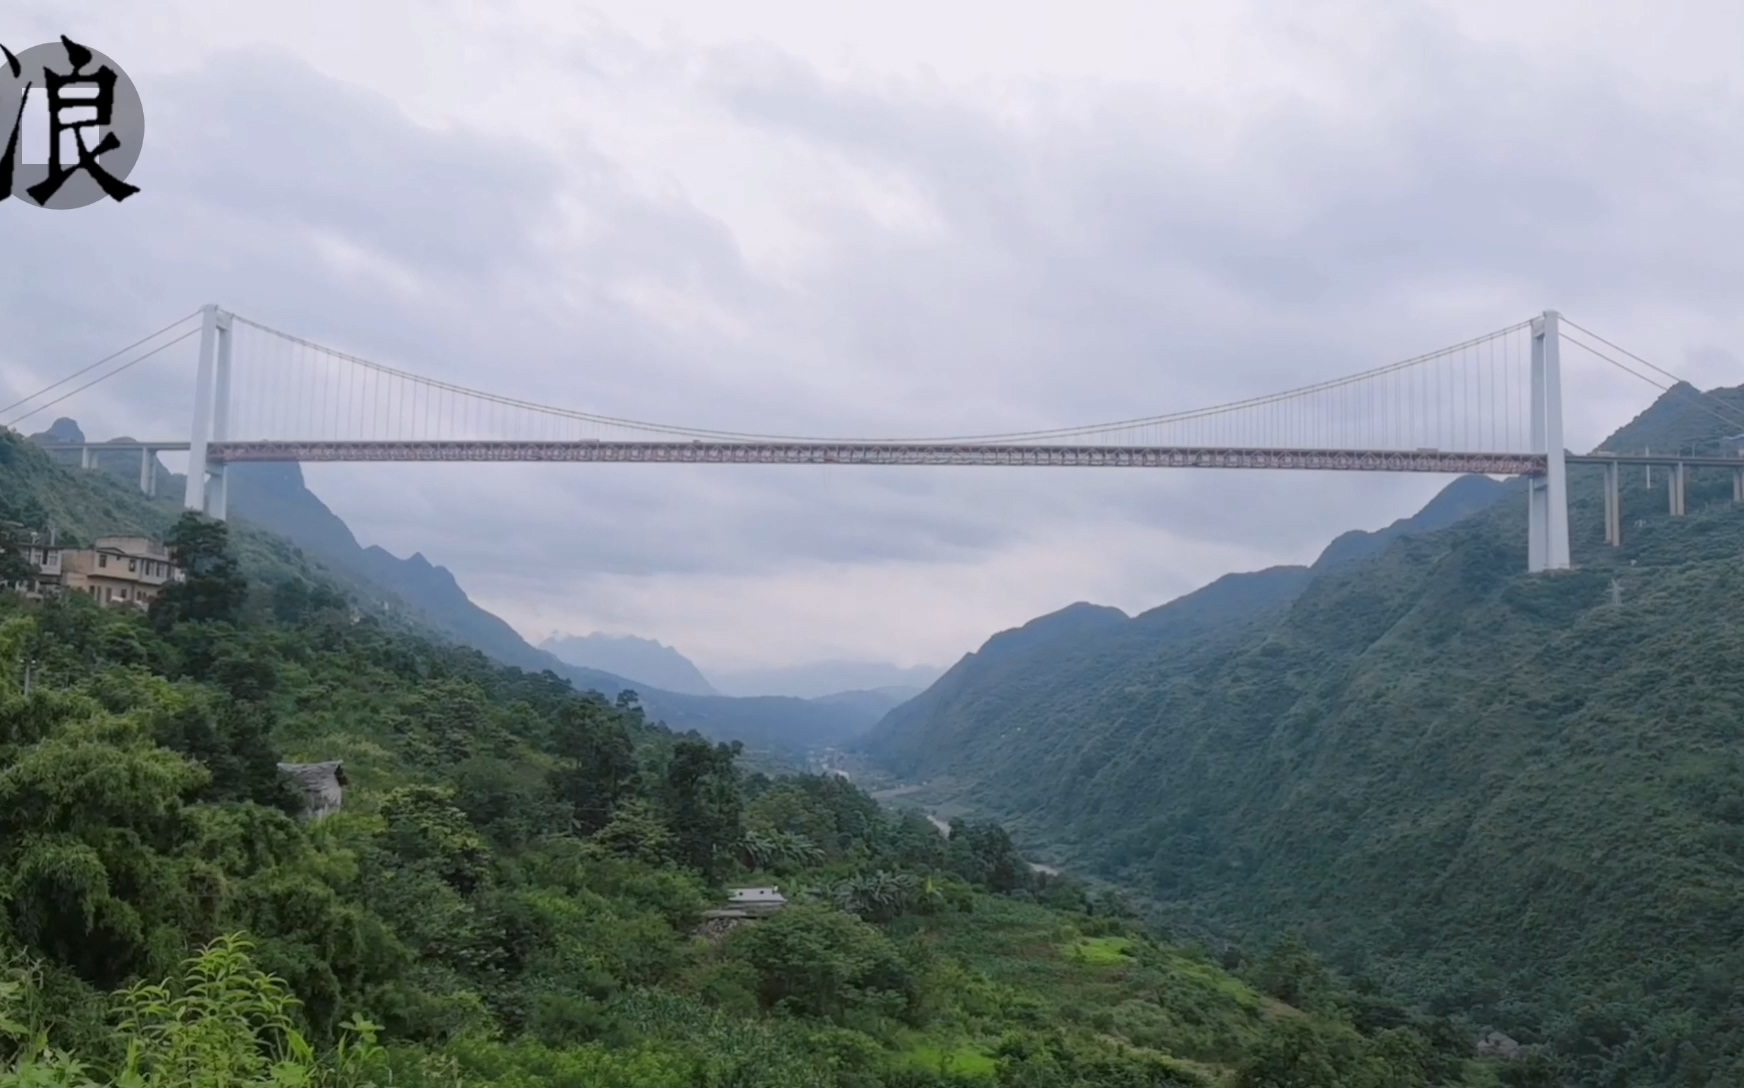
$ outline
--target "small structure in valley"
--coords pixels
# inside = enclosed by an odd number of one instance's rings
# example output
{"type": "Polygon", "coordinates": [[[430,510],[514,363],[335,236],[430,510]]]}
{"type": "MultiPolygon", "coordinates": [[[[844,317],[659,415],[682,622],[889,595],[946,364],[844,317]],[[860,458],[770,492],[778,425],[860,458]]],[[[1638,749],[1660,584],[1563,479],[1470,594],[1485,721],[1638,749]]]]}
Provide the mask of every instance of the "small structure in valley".
{"type": "Polygon", "coordinates": [[[694,935],[718,941],[737,927],[771,915],[787,905],[789,901],[776,887],[729,888],[726,905],[722,908],[705,911],[702,916],[702,923],[694,935]]]}
{"type": "Polygon", "coordinates": [[[757,887],[729,889],[725,907],[704,912],[704,919],[736,919],[745,920],[766,916],[774,913],[789,903],[776,887],[757,887]]]}
{"type": "Polygon", "coordinates": [[[307,764],[279,763],[278,769],[292,778],[306,796],[304,818],[311,820],[319,820],[340,811],[342,807],[343,789],[348,783],[341,760],[307,764]]]}
{"type": "Polygon", "coordinates": [[[773,913],[786,905],[789,901],[774,887],[730,889],[728,897],[729,909],[741,912],[747,916],[760,916],[773,913]]]}

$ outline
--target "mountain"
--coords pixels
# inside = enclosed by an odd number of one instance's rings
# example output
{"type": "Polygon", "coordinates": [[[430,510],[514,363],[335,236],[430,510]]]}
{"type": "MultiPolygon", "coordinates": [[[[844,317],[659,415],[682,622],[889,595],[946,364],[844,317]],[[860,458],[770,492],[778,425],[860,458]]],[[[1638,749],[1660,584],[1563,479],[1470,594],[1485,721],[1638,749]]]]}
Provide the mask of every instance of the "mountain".
{"type": "MultiPolygon", "coordinates": [[[[1668,517],[1662,472],[1651,491],[1635,473],[1623,492],[1624,547],[1605,546],[1598,470],[1570,472],[1574,571],[1526,575],[1524,490],[1513,480],[1452,525],[1432,526],[1469,496],[1372,547],[1341,540],[1307,573],[1274,572],[1278,582],[1207,625],[1242,574],[1093,636],[1040,642],[1001,660],[967,659],[930,691],[888,715],[862,745],[903,775],[968,782],[959,801],[1007,816],[1028,841],[1052,843],[1077,869],[1119,881],[1153,898],[1179,926],[1246,944],[1294,931],[1347,970],[1530,1043],[1551,1043],[1573,1063],[1568,1084],[1744,1084],[1744,1029],[1734,1017],[1744,966],[1744,806],[1744,624],[1734,603],[1744,599],[1744,506],[1731,503],[1732,470],[1692,470],[1686,518],[1668,517]]],[[[1718,391],[1700,406],[1676,388],[1605,445],[1720,452],[1724,435],[1744,430],[1744,389],[1718,391]]]]}
{"type": "Polygon", "coordinates": [[[717,672],[714,683],[719,690],[730,695],[784,695],[805,698],[816,698],[842,692],[888,689],[901,689],[916,693],[935,681],[942,673],[941,669],[926,665],[903,667],[881,662],[845,661],[826,661],[792,666],[717,672]]]}
{"type": "Polygon", "coordinates": [[[1340,564],[1379,554],[1395,541],[1407,535],[1445,528],[1494,503],[1508,491],[1509,484],[1485,476],[1470,475],[1459,478],[1445,488],[1415,515],[1396,521],[1386,528],[1373,532],[1352,531],[1335,538],[1322,553],[1314,565],[1315,571],[1323,571],[1340,564]]]}
{"type": "Polygon", "coordinates": [[[1226,628],[1234,633],[1287,603],[1311,577],[1304,567],[1283,567],[1252,574],[1229,576],[1197,592],[1132,619],[1114,608],[1079,603],[992,637],[979,651],[965,656],[929,689],[890,712],[855,746],[896,774],[915,778],[957,773],[965,766],[979,767],[977,757],[983,747],[1010,745],[1008,752],[1024,750],[1022,733],[1073,714],[1081,690],[1092,689],[1174,647],[1216,638],[1226,628]]]}
{"type": "Polygon", "coordinates": [[[475,647],[500,662],[535,671],[551,671],[585,689],[613,696],[634,689],[649,715],[679,730],[691,729],[717,739],[742,741],[754,749],[799,753],[811,747],[838,744],[876,723],[879,713],[862,704],[835,704],[780,697],[741,698],[672,690],[597,667],[569,663],[547,650],[532,647],[506,622],[472,602],[448,570],[431,564],[419,553],[403,560],[378,547],[361,548],[348,528],[304,485],[298,465],[265,463],[234,466],[231,482],[231,506],[237,517],[274,529],[323,560],[388,590],[416,608],[422,617],[457,642],[475,647]]]}
{"type": "Polygon", "coordinates": [[[83,431],[75,421],[69,418],[63,417],[56,419],[45,432],[30,436],[31,441],[57,443],[82,443],[86,440],[83,431]]]}
{"type": "Polygon", "coordinates": [[[627,678],[638,684],[682,694],[713,695],[719,694],[695,665],[675,649],[656,641],[630,636],[615,636],[594,632],[586,636],[554,635],[541,643],[539,648],[572,665],[608,672],[627,678]]]}
{"type": "MultiPolygon", "coordinates": [[[[363,547],[346,524],[307,487],[299,465],[292,463],[241,463],[230,467],[229,504],[233,521],[268,531],[243,540],[290,541],[296,553],[283,561],[308,559],[384,611],[460,645],[472,647],[500,663],[536,673],[551,672],[578,687],[613,697],[634,689],[648,715],[678,730],[692,730],[719,740],[741,740],[758,753],[791,757],[813,747],[839,744],[872,726],[888,706],[859,701],[835,703],[776,697],[746,699],[668,691],[608,671],[571,664],[526,642],[508,623],[472,602],[451,572],[417,553],[402,559],[377,546],[363,547]]],[[[101,493],[126,497],[122,507],[147,509],[156,533],[169,526],[185,488],[185,478],[156,464],[159,500],[147,504],[138,490],[139,455],[112,451],[97,456],[101,493]]],[[[74,420],[61,419],[31,441],[85,441],[85,435],[74,420]]],[[[125,522],[121,506],[82,521],[99,534],[125,522]]],[[[77,465],[76,454],[57,458],[77,465]]]]}
{"type": "Polygon", "coordinates": [[[905,688],[885,688],[869,690],[841,692],[808,700],[811,704],[838,707],[864,717],[868,728],[880,721],[886,714],[919,693],[913,689],[905,688]]]}
{"type": "Polygon", "coordinates": [[[1067,714],[1077,693],[1127,671],[1144,669],[1155,656],[1194,644],[1200,651],[1247,632],[1250,626],[1287,608],[1318,573],[1377,554],[1392,542],[1414,533],[1442,528],[1494,502],[1509,486],[1481,475],[1457,478],[1414,515],[1377,531],[1350,531],[1335,539],[1311,567],[1283,566],[1255,572],[1228,575],[1195,592],[1130,619],[1118,609],[1081,602],[990,638],[978,652],[966,656],[929,689],[898,707],[858,742],[858,746],[895,773],[919,777],[948,772],[962,748],[1004,741],[1006,732],[982,734],[996,723],[1026,718],[1026,708],[1051,708],[1067,714]]]}

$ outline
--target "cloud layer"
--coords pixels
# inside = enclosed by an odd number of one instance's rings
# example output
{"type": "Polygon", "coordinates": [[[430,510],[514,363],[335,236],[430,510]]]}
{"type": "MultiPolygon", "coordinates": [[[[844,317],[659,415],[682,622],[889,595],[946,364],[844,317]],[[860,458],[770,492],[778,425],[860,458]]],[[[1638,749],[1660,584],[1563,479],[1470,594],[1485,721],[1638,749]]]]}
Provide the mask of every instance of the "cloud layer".
{"type": "MultiPolygon", "coordinates": [[[[767,0],[723,16],[679,0],[584,12],[554,3],[360,5],[311,0],[290,16],[201,0],[88,4],[69,26],[47,2],[25,0],[7,44],[81,35],[128,67],[146,100],[149,143],[130,203],[59,214],[0,204],[0,227],[20,283],[0,297],[1,361],[14,399],[208,301],[358,356],[534,401],[691,426],[801,434],[951,434],[1051,427],[1201,406],[1349,373],[1468,338],[1553,306],[1700,384],[1736,383],[1739,204],[1738,76],[1716,41],[1744,20],[1720,0],[1675,7],[1660,30],[1604,21],[1625,5],[1581,5],[1584,22],[1547,46],[1555,5],[1527,17],[1496,5],[1312,4],[1281,24],[1255,4],[1173,14],[1160,5],[1092,4],[1073,17],[1018,5],[893,3],[820,13],[767,0]]],[[[1412,510],[1444,481],[1279,474],[612,466],[314,466],[310,482],[367,542],[430,557],[526,634],[603,629],[660,638],[716,669],[840,657],[947,662],[996,630],[1081,598],[1141,610],[1233,569],[1307,560],[1339,530],[1382,525],[1412,510]]],[[[91,433],[178,434],[187,427],[192,352],[180,349],[48,412],[76,415],[91,433]]],[[[1588,447],[1646,403],[1653,390],[1572,349],[1565,354],[1569,444],[1588,447]]]]}

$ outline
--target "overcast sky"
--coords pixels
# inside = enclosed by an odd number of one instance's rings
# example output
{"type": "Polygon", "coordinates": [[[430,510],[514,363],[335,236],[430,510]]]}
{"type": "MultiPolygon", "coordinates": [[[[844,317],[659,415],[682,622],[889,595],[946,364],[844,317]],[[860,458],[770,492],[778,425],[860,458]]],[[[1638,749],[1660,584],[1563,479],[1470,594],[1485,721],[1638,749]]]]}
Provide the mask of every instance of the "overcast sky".
{"type": "MultiPolygon", "coordinates": [[[[1702,385],[1737,384],[1744,325],[1744,158],[1739,135],[1744,9],[1731,2],[1495,2],[930,2],[399,0],[238,3],[221,0],[8,0],[0,36],[15,52],[64,33],[117,59],[141,88],[149,131],[130,202],[65,213],[0,203],[0,246],[11,266],[0,300],[0,376],[19,396],[208,302],[380,362],[509,395],[636,419],[775,433],[928,435],[1045,428],[1192,408],[1368,369],[1555,309],[1702,385]]],[[[1447,481],[1427,477],[1061,470],[394,465],[311,467],[310,484],[367,542],[449,566],[474,598],[536,641],[552,631],[635,633],[676,645],[708,670],[847,657],[945,665],[995,631],[1084,598],[1140,611],[1231,571],[1310,560],[1333,535],[1406,516],[1447,481]]],[[[186,435],[192,353],[170,354],[24,424],[72,414],[93,434],[186,435]]],[[[1650,401],[1653,390],[1571,350],[1565,354],[1568,445],[1588,449],[1650,401]]]]}

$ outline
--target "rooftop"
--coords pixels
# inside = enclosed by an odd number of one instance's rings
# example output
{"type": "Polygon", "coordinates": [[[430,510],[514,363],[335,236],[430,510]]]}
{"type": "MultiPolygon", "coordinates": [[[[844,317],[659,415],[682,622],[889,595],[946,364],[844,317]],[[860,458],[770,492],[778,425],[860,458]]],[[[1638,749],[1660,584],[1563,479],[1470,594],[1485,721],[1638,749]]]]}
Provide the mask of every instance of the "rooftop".
{"type": "Polygon", "coordinates": [[[779,908],[787,904],[788,900],[775,887],[729,888],[727,898],[730,906],[742,908],[761,909],[770,909],[779,908]]]}

